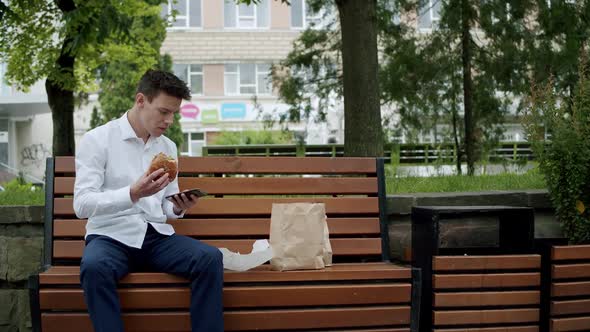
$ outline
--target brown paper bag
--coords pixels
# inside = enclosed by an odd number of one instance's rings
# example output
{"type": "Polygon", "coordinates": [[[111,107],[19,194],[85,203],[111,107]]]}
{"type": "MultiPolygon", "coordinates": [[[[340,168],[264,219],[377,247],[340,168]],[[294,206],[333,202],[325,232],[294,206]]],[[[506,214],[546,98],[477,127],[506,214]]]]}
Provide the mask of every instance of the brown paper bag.
{"type": "Polygon", "coordinates": [[[274,256],[270,261],[272,269],[280,271],[302,269],[320,269],[332,265],[332,250],[329,239],[329,232],[326,220],[325,207],[324,203],[292,203],[288,204],[273,204],[272,209],[270,235],[270,245],[274,256]]]}

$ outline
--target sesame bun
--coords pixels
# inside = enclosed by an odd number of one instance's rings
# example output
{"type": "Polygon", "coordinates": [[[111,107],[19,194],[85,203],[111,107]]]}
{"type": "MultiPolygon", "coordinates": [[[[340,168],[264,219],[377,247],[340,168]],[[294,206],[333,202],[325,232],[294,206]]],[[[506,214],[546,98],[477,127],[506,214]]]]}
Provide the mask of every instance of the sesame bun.
{"type": "Polygon", "coordinates": [[[177,172],[177,162],[174,158],[167,155],[163,153],[159,153],[155,155],[151,162],[148,173],[150,174],[159,169],[163,168],[166,173],[168,173],[169,180],[172,181],[176,178],[177,172]]]}

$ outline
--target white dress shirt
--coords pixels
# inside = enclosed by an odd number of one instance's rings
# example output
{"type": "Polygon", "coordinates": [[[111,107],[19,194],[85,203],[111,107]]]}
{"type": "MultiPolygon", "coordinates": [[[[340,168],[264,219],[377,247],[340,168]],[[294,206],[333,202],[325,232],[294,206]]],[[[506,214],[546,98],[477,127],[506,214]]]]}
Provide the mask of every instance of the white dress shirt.
{"type": "Polygon", "coordinates": [[[87,132],[82,138],[78,147],[75,159],[76,173],[73,204],[77,217],[83,219],[87,217],[86,236],[92,234],[105,235],[132,247],[141,248],[149,223],[161,234],[170,235],[174,233],[173,227],[166,223],[167,219],[181,218],[184,214],[176,215],[173,210],[173,204],[163,197],[179,192],[178,177],[165,188],[152,196],[142,198],[133,204],[130,195],[130,186],[138,180],[148,169],[153,157],[160,152],[177,158],[177,149],[175,144],[165,136],[156,137],[150,136],[146,143],[136,135],[125,113],[122,117],[87,132]]]}

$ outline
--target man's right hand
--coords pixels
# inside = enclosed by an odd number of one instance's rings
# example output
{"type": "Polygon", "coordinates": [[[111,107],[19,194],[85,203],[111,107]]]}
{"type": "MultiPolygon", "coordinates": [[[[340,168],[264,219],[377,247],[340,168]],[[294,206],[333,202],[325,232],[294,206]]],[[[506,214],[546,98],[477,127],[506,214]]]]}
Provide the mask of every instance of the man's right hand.
{"type": "Polygon", "coordinates": [[[160,191],[166,187],[170,183],[167,172],[166,174],[163,168],[157,170],[150,174],[147,173],[147,170],[130,188],[130,196],[133,203],[137,202],[140,198],[150,196],[160,191]],[[165,173],[164,175],[161,174],[165,173]]]}

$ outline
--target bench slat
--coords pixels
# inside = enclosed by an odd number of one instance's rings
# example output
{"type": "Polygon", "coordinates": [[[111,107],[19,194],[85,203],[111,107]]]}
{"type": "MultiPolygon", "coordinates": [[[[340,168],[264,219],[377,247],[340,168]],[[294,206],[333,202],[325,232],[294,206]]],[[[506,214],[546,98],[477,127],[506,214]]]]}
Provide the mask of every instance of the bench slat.
{"type": "Polygon", "coordinates": [[[540,255],[508,255],[504,256],[435,256],[433,259],[433,271],[466,271],[489,270],[501,270],[524,269],[538,269],[541,265],[541,259],[540,255]]]}
{"type": "MultiPolygon", "coordinates": [[[[193,188],[199,188],[210,194],[240,195],[253,194],[261,195],[266,194],[341,194],[372,194],[378,192],[377,183],[377,178],[344,178],[340,177],[328,178],[273,177],[261,178],[226,178],[204,177],[200,178],[190,177],[179,177],[179,186],[181,190],[193,188]]],[[[58,195],[73,195],[75,177],[55,177],[54,193],[58,195]]]]}
{"type": "Polygon", "coordinates": [[[540,303],[540,291],[511,291],[507,292],[468,292],[446,293],[434,293],[434,307],[473,307],[477,306],[526,305],[534,305],[540,303]]]}
{"type": "Polygon", "coordinates": [[[553,261],[568,260],[590,260],[590,245],[577,245],[575,246],[554,246],[551,253],[553,261]]]}
{"type": "Polygon", "coordinates": [[[579,300],[557,301],[551,301],[551,315],[564,315],[573,314],[590,313],[590,299],[585,299],[583,300],[579,300]]]}
{"type": "MultiPolygon", "coordinates": [[[[330,239],[334,256],[354,256],[377,255],[381,254],[381,238],[356,238],[350,239],[344,238],[330,239]]],[[[78,259],[82,257],[84,246],[84,240],[54,240],[53,257],[57,259],[78,259]]],[[[232,251],[246,254],[252,252],[252,246],[255,240],[211,240],[207,239],[201,241],[207,244],[220,248],[227,248],[232,251]]]]}
{"type": "Polygon", "coordinates": [[[475,274],[453,275],[442,275],[438,274],[433,276],[433,289],[455,289],[460,288],[464,289],[475,288],[494,288],[517,287],[522,287],[539,286],[541,282],[541,278],[540,273],[508,273],[504,274],[475,274]]]}
{"type": "Polygon", "coordinates": [[[476,328],[454,329],[434,329],[433,332],[539,332],[539,326],[519,326],[517,327],[509,327],[487,328],[476,328]]]}
{"type": "Polygon", "coordinates": [[[590,295],[590,281],[585,282],[564,282],[552,283],[551,295],[552,297],[569,296],[575,296],[590,295]]]}
{"type": "MultiPolygon", "coordinates": [[[[209,215],[237,215],[241,216],[254,215],[270,215],[273,203],[313,202],[326,204],[326,213],[331,214],[344,214],[348,215],[361,214],[378,214],[378,198],[374,197],[362,198],[301,198],[236,198],[202,199],[194,207],[187,211],[186,216],[209,215]]],[[[73,198],[54,198],[54,215],[59,216],[74,216],[73,202],[73,198]]]]}
{"type": "MultiPolygon", "coordinates": [[[[410,308],[402,306],[381,306],[379,307],[354,307],[331,309],[274,310],[260,310],[229,312],[224,312],[225,331],[273,330],[288,329],[363,327],[395,325],[409,325],[410,308]]],[[[123,314],[124,325],[135,331],[154,332],[167,332],[190,331],[190,318],[188,312],[151,312],[149,313],[129,313],[123,314]]],[[[42,313],[42,331],[47,332],[84,332],[93,330],[87,314],[79,313],[42,313]]]]}
{"type": "Polygon", "coordinates": [[[552,265],[552,279],[562,279],[585,278],[590,278],[590,263],[588,264],[578,264],[556,265],[552,265]]]}
{"type": "Polygon", "coordinates": [[[535,323],[539,321],[539,309],[503,309],[501,310],[476,310],[454,311],[433,311],[434,325],[447,325],[488,324],[511,323],[535,323]]]}
{"type": "MultiPolygon", "coordinates": [[[[332,281],[355,280],[409,280],[411,276],[411,269],[388,263],[377,262],[373,263],[345,263],[335,264],[322,270],[306,270],[279,272],[271,271],[269,265],[264,265],[245,272],[224,271],[224,283],[256,282],[286,282],[309,281],[332,281]]],[[[39,275],[39,281],[41,285],[61,284],[76,285],[80,283],[79,266],[54,266],[39,275]]],[[[151,272],[137,272],[128,275],[119,282],[123,284],[149,284],[172,283],[188,283],[185,279],[168,274],[151,272]]]]}
{"type": "Polygon", "coordinates": [[[587,331],[590,326],[590,317],[581,317],[577,318],[555,318],[551,319],[550,325],[550,329],[552,332],[571,331],[587,331]]]}
{"type": "MultiPolygon", "coordinates": [[[[342,157],[335,158],[325,157],[308,158],[300,157],[179,157],[179,169],[184,173],[201,173],[270,174],[367,174],[376,173],[376,165],[375,158],[364,158],[342,157]]],[[[74,157],[56,157],[55,162],[55,173],[75,173],[74,157]]]]}
{"type": "MultiPolygon", "coordinates": [[[[384,305],[409,303],[411,296],[411,284],[348,285],[334,285],[312,286],[307,285],[289,286],[243,287],[224,287],[224,308],[300,307],[313,306],[379,304],[384,305]]],[[[122,309],[188,309],[190,304],[190,287],[170,287],[168,288],[147,288],[119,289],[119,295],[122,309]]],[[[40,289],[40,300],[41,310],[49,309],[58,310],[87,310],[82,289],[40,289]]]]}
{"type": "MultiPolygon", "coordinates": [[[[262,218],[250,219],[242,218],[240,219],[192,219],[168,220],[169,224],[173,225],[176,233],[189,236],[202,237],[207,237],[216,236],[220,237],[231,236],[261,236],[268,237],[270,226],[270,218],[262,218]]],[[[376,235],[380,234],[380,226],[378,218],[328,218],[327,221],[329,229],[330,235],[376,235]]],[[[86,220],[74,219],[56,219],[54,222],[54,237],[83,237],[85,233],[86,220]]]]}

